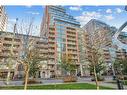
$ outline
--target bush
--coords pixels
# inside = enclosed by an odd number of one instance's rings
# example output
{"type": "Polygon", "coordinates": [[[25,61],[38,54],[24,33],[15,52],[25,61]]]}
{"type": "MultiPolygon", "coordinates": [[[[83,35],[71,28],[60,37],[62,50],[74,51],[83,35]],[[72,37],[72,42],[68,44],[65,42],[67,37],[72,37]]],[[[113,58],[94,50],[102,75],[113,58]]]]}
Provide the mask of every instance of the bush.
{"type": "Polygon", "coordinates": [[[124,76],[124,79],[127,80],[127,76],[124,76]]]}
{"type": "Polygon", "coordinates": [[[127,76],[126,75],[122,76],[120,76],[119,74],[118,79],[123,80],[124,77],[124,80],[127,80],[127,76]]]}
{"type": "Polygon", "coordinates": [[[64,82],[76,82],[77,81],[77,77],[75,76],[70,75],[66,76],[63,78],[64,82]]]}
{"type": "MultiPolygon", "coordinates": [[[[39,84],[43,82],[32,79],[29,79],[27,83],[28,84],[39,84]]],[[[24,82],[23,83],[24,85],[24,82]]]]}

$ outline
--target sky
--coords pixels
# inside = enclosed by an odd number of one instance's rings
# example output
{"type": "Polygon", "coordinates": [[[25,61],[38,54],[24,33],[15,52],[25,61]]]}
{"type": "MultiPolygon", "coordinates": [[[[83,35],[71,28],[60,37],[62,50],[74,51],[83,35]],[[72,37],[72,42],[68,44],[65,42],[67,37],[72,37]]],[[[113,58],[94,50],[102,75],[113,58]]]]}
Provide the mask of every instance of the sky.
{"type": "MultiPolygon", "coordinates": [[[[116,26],[114,27],[119,28],[126,20],[127,22],[127,11],[124,10],[124,7],[126,6],[90,6],[86,5],[88,6],[62,6],[66,9],[67,13],[73,16],[74,16],[75,19],[80,22],[82,28],[82,26],[83,26],[92,19],[97,19],[102,21],[106,23],[111,26],[116,26]]],[[[22,23],[22,21],[27,22],[32,18],[35,20],[33,20],[34,22],[34,26],[36,26],[38,30],[38,31],[34,32],[33,35],[39,35],[39,31],[42,19],[44,11],[44,6],[5,6],[7,15],[8,15],[8,25],[7,29],[8,31],[12,31],[14,23],[15,23],[17,17],[18,19],[18,24],[22,23]]]]}

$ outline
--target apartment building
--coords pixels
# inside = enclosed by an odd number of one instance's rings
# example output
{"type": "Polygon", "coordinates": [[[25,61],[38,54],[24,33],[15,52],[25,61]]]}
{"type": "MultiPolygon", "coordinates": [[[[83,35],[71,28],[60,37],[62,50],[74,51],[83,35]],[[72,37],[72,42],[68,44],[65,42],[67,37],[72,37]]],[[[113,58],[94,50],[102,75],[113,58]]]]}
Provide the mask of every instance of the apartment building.
{"type": "Polygon", "coordinates": [[[88,50],[86,46],[88,45],[88,37],[87,32],[82,29],[81,27],[78,31],[78,35],[79,47],[79,54],[80,66],[81,76],[89,76],[90,74],[88,67],[89,69],[89,63],[87,58],[87,54],[88,50]]]}
{"type": "Polygon", "coordinates": [[[84,32],[84,37],[86,44],[85,42],[86,49],[87,47],[87,51],[86,55],[87,53],[89,57],[90,49],[91,45],[95,43],[95,46],[99,44],[99,42],[100,42],[101,46],[100,44],[103,54],[105,55],[103,56],[106,63],[109,62],[109,59],[107,59],[111,57],[107,54],[108,52],[108,48],[111,47],[112,43],[112,39],[110,34],[111,34],[109,26],[102,22],[94,19],[90,20],[83,28],[84,32]],[[104,41],[102,42],[99,41],[104,41]],[[95,42],[92,42],[93,41],[95,42]]]}
{"type": "Polygon", "coordinates": [[[45,69],[47,71],[50,69],[45,67],[47,63],[48,53],[47,44],[44,39],[42,39],[39,37],[35,36],[31,36],[27,35],[19,34],[14,35],[14,34],[10,32],[6,32],[0,31],[0,70],[1,74],[0,77],[4,77],[3,78],[7,76],[7,73],[9,69],[11,72],[11,78],[14,78],[14,76],[21,77],[25,76],[24,75],[23,65],[17,62],[17,60],[24,57],[26,55],[24,54],[26,45],[28,46],[30,41],[33,42],[32,45],[32,47],[37,48],[35,49],[39,51],[39,53],[38,51],[39,55],[40,60],[41,58],[40,66],[38,74],[37,78],[38,77],[42,78],[46,77],[44,73],[45,73],[45,69]]]}
{"type": "Polygon", "coordinates": [[[80,26],[79,22],[76,21],[76,19],[74,19],[74,17],[66,13],[66,11],[64,7],[60,6],[46,6],[43,20],[41,27],[41,37],[45,37],[47,39],[48,45],[48,67],[49,65],[52,69],[51,75],[55,75],[59,76],[60,75],[61,77],[61,72],[59,66],[59,64],[61,60],[63,55],[71,55],[72,60],[79,66],[79,54],[78,39],[78,35],[77,30],[80,26]]]}
{"type": "MultiPolygon", "coordinates": [[[[116,28],[112,27],[111,27],[103,22],[102,22],[98,20],[93,19],[91,20],[83,27],[84,33],[84,40],[85,38],[84,42],[85,42],[84,46],[86,50],[86,53],[87,57],[91,57],[90,54],[90,45],[92,42],[91,43],[91,39],[92,41],[91,36],[94,36],[94,41],[95,39],[98,43],[99,41],[104,39],[104,42],[100,44],[103,44],[103,46],[101,46],[102,57],[107,67],[107,72],[109,67],[110,69],[110,66],[115,56],[115,59],[121,59],[126,57],[126,51],[122,49],[118,49],[118,46],[115,46],[112,41],[112,37],[113,35],[117,30],[116,28]],[[102,35],[104,35],[104,38],[100,38],[99,34],[100,35],[103,37],[102,35]],[[106,40],[106,44],[105,42],[106,40]]],[[[120,35],[119,39],[120,38],[121,38],[120,40],[124,43],[126,43],[125,37],[126,39],[125,35],[120,35]]]]}
{"type": "Polygon", "coordinates": [[[19,54],[20,56],[21,46],[21,39],[17,37],[14,36],[13,33],[6,32],[0,31],[0,46],[1,44],[0,48],[1,46],[0,51],[0,70],[2,74],[2,76],[6,76],[9,69],[11,72],[11,77],[14,76],[14,73],[16,69],[15,69],[17,65],[17,64],[16,60],[20,57],[19,54]]]}
{"type": "Polygon", "coordinates": [[[5,12],[5,7],[0,5],[0,31],[6,31],[7,25],[7,16],[5,12]]]}

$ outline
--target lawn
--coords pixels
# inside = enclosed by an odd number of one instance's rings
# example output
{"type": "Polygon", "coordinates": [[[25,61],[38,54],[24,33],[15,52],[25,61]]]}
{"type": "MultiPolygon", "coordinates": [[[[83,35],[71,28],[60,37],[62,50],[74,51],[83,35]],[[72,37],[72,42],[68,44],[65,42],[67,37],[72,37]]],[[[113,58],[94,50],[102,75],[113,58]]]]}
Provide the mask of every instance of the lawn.
{"type": "MultiPolygon", "coordinates": [[[[49,85],[40,85],[28,86],[28,89],[35,90],[33,89],[38,90],[48,90],[55,89],[53,90],[57,89],[55,90],[61,90],[65,89],[65,90],[69,89],[76,90],[80,90],[81,88],[81,90],[85,89],[83,90],[88,89],[96,89],[96,86],[92,84],[84,83],[72,83],[70,84],[63,84],[49,85]]],[[[23,89],[23,86],[9,86],[5,87],[0,87],[1,90],[10,90],[23,89]]],[[[100,86],[100,89],[114,89],[109,87],[104,87],[100,86]]]]}
{"type": "Polygon", "coordinates": [[[127,80],[125,80],[125,85],[127,85],[127,80]]]}

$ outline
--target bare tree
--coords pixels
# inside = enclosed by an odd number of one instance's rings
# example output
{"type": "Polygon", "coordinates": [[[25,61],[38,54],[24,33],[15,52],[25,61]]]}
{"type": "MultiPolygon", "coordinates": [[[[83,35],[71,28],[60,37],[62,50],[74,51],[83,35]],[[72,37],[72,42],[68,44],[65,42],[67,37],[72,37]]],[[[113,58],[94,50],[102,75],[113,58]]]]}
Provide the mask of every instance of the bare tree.
{"type": "Polygon", "coordinates": [[[21,24],[17,26],[19,27],[18,30],[18,34],[24,34],[24,35],[20,37],[22,37],[21,41],[22,39],[22,52],[21,50],[22,58],[21,56],[18,60],[17,58],[17,62],[23,65],[24,66],[24,70],[25,74],[24,72],[25,76],[24,83],[24,87],[25,91],[27,89],[27,85],[29,77],[30,66],[31,66],[30,64],[32,59],[33,60],[35,58],[37,58],[32,56],[36,54],[32,54],[35,53],[35,49],[34,44],[35,46],[36,39],[32,38],[32,34],[35,30],[36,33],[37,29],[38,28],[33,25],[34,20],[32,17],[29,22],[25,22],[22,20],[21,24]]]}
{"type": "Polygon", "coordinates": [[[33,23],[33,19],[31,19],[29,23],[23,23],[19,26],[20,28],[19,32],[21,33],[26,32],[25,35],[25,39],[23,35],[22,42],[22,46],[23,44],[22,51],[23,53],[22,58],[18,59],[17,61],[23,65],[24,67],[25,76],[24,87],[25,91],[27,88],[27,84],[29,76],[30,65],[29,62],[30,62],[32,58],[31,54],[31,50],[35,47],[33,47],[35,43],[35,39],[33,39],[32,40],[31,35],[34,30],[32,29],[34,28],[33,23]]]}
{"type": "Polygon", "coordinates": [[[86,34],[84,36],[85,39],[86,35],[87,33],[87,35],[89,39],[87,43],[88,43],[87,46],[87,51],[88,49],[87,55],[87,59],[90,64],[90,66],[94,67],[93,68],[94,76],[96,84],[97,89],[99,89],[99,86],[96,69],[97,69],[96,66],[98,64],[104,60],[103,57],[103,48],[104,48],[111,43],[108,42],[110,42],[108,38],[106,37],[108,37],[108,33],[107,33],[106,29],[102,29],[104,28],[100,29],[99,29],[93,32],[89,33],[85,32],[86,34]]]}

